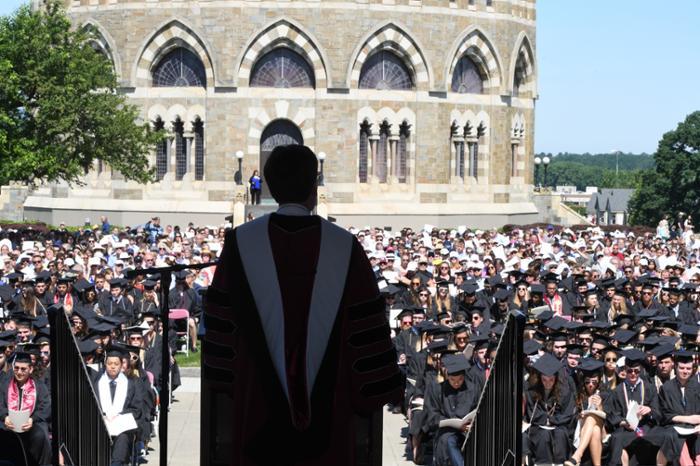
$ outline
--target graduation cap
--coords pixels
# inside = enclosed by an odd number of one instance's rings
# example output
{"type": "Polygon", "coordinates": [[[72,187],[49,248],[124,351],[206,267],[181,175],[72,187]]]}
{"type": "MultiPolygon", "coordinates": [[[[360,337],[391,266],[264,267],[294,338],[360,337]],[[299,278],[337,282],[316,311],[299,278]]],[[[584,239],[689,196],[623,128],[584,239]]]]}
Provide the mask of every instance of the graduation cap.
{"type": "Polygon", "coordinates": [[[544,326],[552,330],[559,330],[566,327],[566,325],[568,321],[559,316],[554,316],[546,322],[545,321],[544,326]]]}
{"type": "Polygon", "coordinates": [[[649,309],[645,309],[640,312],[636,314],[637,319],[649,319],[656,316],[656,311],[653,307],[649,309]]]}
{"type": "Polygon", "coordinates": [[[14,338],[10,339],[6,339],[0,338],[0,349],[3,349],[11,346],[15,346],[16,344],[16,342],[14,338]]]}
{"type": "Polygon", "coordinates": [[[399,320],[399,321],[406,317],[411,317],[413,314],[413,310],[411,309],[404,309],[396,315],[395,320],[399,320]]]}
{"type": "Polygon", "coordinates": [[[436,319],[438,322],[443,319],[447,319],[451,317],[449,312],[445,311],[444,311],[437,314],[436,319]]]}
{"type": "Polygon", "coordinates": [[[542,278],[545,283],[553,283],[558,284],[559,282],[559,277],[556,273],[550,272],[545,274],[542,278]]]}
{"type": "Polygon", "coordinates": [[[398,287],[393,284],[390,284],[380,290],[381,295],[386,295],[390,296],[395,295],[401,291],[398,287]]]}
{"type": "Polygon", "coordinates": [[[695,352],[686,350],[679,351],[674,351],[673,356],[675,362],[688,363],[694,361],[695,352]]]}
{"type": "Polygon", "coordinates": [[[592,344],[596,344],[596,343],[604,345],[607,347],[609,344],[609,339],[607,336],[599,334],[595,334],[592,341],[592,344]]]}
{"type": "Polygon", "coordinates": [[[582,360],[578,367],[584,374],[589,376],[594,375],[598,372],[603,368],[605,364],[604,362],[591,357],[582,360]]]}
{"type": "Polygon", "coordinates": [[[563,332],[555,332],[550,334],[548,339],[549,341],[558,342],[565,341],[563,342],[568,342],[568,337],[567,333],[563,332]]]}
{"type": "Polygon", "coordinates": [[[552,376],[556,374],[562,367],[562,363],[555,357],[548,353],[544,353],[532,366],[536,371],[545,376],[552,376]]]}
{"type": "Polygon", "coordinates": [[[106,322],[101,322],[99,321],[93,325],[89,325],[91,335],[109,335],[116,325],[106,322]]]}
{"type": "Polygon", "coordinates": [[[649,352],[655,356],[659,360],[667,357],[671,357],[675,350],[675,346],[671,344],[661,344],[649,351],[649,352]]]}
{"type": "Polygon", "coordinates": [[[76,291],[80,292],[84,292],[92,288],[94,289],[95,285],[83,278],[81,278],[75,283],[73,287],[76,291]]]}
{"type": "Polygon", "coordinates": [[[35,279],[36,283],[45,283],[49,282],[51,278],[51,274],[49,271],[43,270],[36,275],[35,279]]]}
{"type": "Polygon", "coordinates": [[[600,286],[601,288],[606,290],[611,288],[615,288],[615,280],[613,279],[605,279],[600,282],[600,286]]]}
{"type": "Polygon", "coordinates": [[[87,306],[78,306],[73,309],[72,315],[76,315],[82,319],[86,321],[96,319],[97,315],[94,310],[87,306]]]}
{"type": "Polygon", "coordinates": [[[507,290],[502,289],[498,289],[494,294],[494,298],[499,301],[505,300],[509,298],[510,294],[507,290]]]}
{"type": "Polygon", "coordinates": [[[79,350],[82,355],[87,355],[93,353],[98,349],[98,345],[94,341],[89,339],[79,341],[77,346],[79,350]]]}
{"type": "MultiPolygon", "coordinates": [[[[436,287],[439,288],[449,288],[450,282],[447,280],[442,280],[437,282],[436,283],[436,287]]],[[[396,288],[398,292],[398,288],[397,287],[393,287],[396,288]]],[[[393,285],[388,285],[391,286],[393,285]]]]}
{"type": "Polygon", "coordinates": [[[550,310],[546,310],[538,314],[535,318],[535,320],[537,320],[541,322],[545,322],[553,318],[554,317],[554,313],[550,310]]]}
{"type": "Polygon", "coordinates": [[[632,338],[634,338],[637,332],[631,330],[617,329],[611,339],[618,341],[619,343],[626,344],[630,342],[632,338]]]}
{"type": "Polygon", "coordinates": [[[646,358],[645,353],[635,348],[621,351],[625,358],[625,366],[632,367],[641,364],[646,358]]]}
{"type": "Polygon", "coordinates": [[[684,335],[689,337],[696,338],[700,329],[699,325],[688,324],[684,324],[679,327],[679,331],[684,335]]]}
{"type": "Polygon", "coordinates": [[[124,333],[129,336],[132,335],[136,335],[143,336],[144,330],[148,330],[141,326],[133,326],[125,328],[124,333]]]}
{"type": "Polygon", "coordinates": [[[534,340],[535,339],[532,339],[525,341],[523,345],[523,350],[524,354],[528,355],[532,355],[537,353],[542,347],[542,344],[534,340]]]}
{"type": "Polygon", "coordinates": [[[107,358],[112,357],[118,357],[123,359],[128,357],[128,352],[122,345],[112,344],[107,348],[106,355],[107,358]]]}
{"type": "Polygon", "coordinates": [[[115,278],[108,281],[111,288],[123,288],[127,285],[127,281],[125,279],[121,278],[115,278]]]}
{"type": "Polygon", "coordinates": [[[464,294],[471,295],[475,294],[478,288],[477,284],[472,282],[466,282],[462,284],[461,288],[464,294]]]}
{"type": "Polygon", "coordinates": [[[176,281],[184,281],[187,277],[189,274],[189,272],[185,270],[181,270],[174,273],[174,274],[176,281]]]}
{"type": "Polygon", "coordinates": [[[595,321],[589,323],[588,325],[592,328],[598,329],[601,330],[606,330],[610,328],[611,328],[611,326],[608,322],[595,320],[595,321]]]}
{"type": "Polygon", "coordinates": [[[494,335],[501,336],[505,330],[505,326],[501,323],[496,323],[490,328],[490,333],[493,333],[494,335]]]}
{"type": "Polygon", "coordinates": [[[20,272],[13,272],[11,273],[6,275],[6,277],[9,281],[10,283],[22,280],[24,274],[20,272]]]}
{"type": "Polygon", "coordinates": [[[466,314],[470,316],[476,313],[480,315],[483,315],[484,307],[479,305],[466,305],[462,304],[461,306],[461,310],[465,312],[466,314]]]}
{"type": "Polygon", "coordinates": [[[19,351],[14,353],[13,364],[19,362],[19,363],[23,363],[32,364],[31,354],[27,352],[19,351]]]}
{"type": "Polygon", "coordinates": [[[578,344],[567,344],[566,349],[567,347],[567,353],[582,356],[584,352],[584,348],[582,345],[578,344]]]}
{"type": "Polygon", "coordinates": [[[438,330],[439,326],[432,321],[428,320],[423,320],[425,321],[420,322],[417,328],[421,333],[431,333],[438,330]]]}
{"type": "Polygon", "coordinates": [[[428,349],[430,353],[438,353],[444,350],[447,350],[448,346],[448,340],[446,339],[442,339],[440,340],[434,340],[428,344],[428,349]]]}
{"type": "Polygon", "coordinates": [[[455,354],[449,354],[451,355],[446,355],[442,358],[442,362],[445,369],[448,375],[458,375],[466,372],[469,367],[469,364],[467,360],[463,355],[455,354]]]}
{"type": "Polygon", "coordinates": [[[474,349],[477,350],[488,346],[489,344],[489,337],[485,335],[473,335],[470,340],[470,344],[474,345],[474,349]]]}
{"type": "Polygon", "coordinates": [[[57,281],[58,284],[67,284],[65,285],[72,283],[74,279],[74,277],[67,274],[60,276],[57,281]]]}
{"type": "Polygon", "coordinates": [[[545,292],[545,287],[541,284],[532,284],[531,287],[530,293],[533,294],[544,294],[545,292]]]}
{"type": "Polygon", "coordinates": [[[0,285],[0,300],[6,302],[11,300],[13,296],[14,292],[14,288],[8,285],[0,285]]]}

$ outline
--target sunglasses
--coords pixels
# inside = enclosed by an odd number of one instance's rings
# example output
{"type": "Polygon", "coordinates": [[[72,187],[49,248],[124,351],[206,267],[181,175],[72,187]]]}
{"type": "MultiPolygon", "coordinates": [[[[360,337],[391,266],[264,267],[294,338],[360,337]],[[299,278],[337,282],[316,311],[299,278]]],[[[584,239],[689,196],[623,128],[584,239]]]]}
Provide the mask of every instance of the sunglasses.
{"type": "Polygon", "coordinates": [[[584,379],[584,384],[588,385],[589,384],[596,384],[596,386],[599,382],[599,380],[595,379],[586,379],[585,381],[584,379]]]}
{"type": "Polygon", "coordinates": [[[606,357],[605,362],[617,362],[618,359],[616,358],[607,358],[606,357]]]}
{"type": "Polygon", "coordinates": [[[16,372],[25,372],[29,370],[29,367],[14,367],[13,371],[14,370],[16,372]]]}
{"type": "Polygon", "coordinates": [[[625,370],[627,371],[625,372],[634,374],[638,374],[642,371],[638,368],[636,368],[634,369],[629,368],[625,370]]]}
{"type": "Polygon", "coordinates": [[[428,295],[428,293],[419,293],[419,296],[427,297],[428,295]]]}
{"type": "Polygon", "coordinates": [[[466,337],[456,337],[455,340],[458,341],[463,342],[468,340],[468,338],[466,337]]]}

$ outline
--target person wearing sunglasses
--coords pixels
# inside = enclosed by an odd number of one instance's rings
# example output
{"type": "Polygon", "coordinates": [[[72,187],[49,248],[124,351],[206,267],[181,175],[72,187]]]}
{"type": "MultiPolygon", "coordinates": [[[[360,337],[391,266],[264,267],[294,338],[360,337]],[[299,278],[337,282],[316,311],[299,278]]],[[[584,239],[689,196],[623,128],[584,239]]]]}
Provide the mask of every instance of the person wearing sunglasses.
{"type": "Polygon", "coordinates": [[[610,455],[609,465],[614,466],[621,465],[626,466],[630,464],[630,459],[635,456],[637,464],[652,465],[666,465],[666,459],[659,449],[665,440],[664,429],[658,426],[661,419],[661,414],[658,397],[658,393],[653,383],[649,383],[642,365],[646,355],[638,349],[631,349],[623,352],[625,359],[625,369],[626,379],[612,391],[605,404],[607,415],[607,421],[613,430],[609,441],[610,455]],[[634,423],[627,420],[634,417],[634,423]]]}
{"type": "Polygon", "coordinates": [[[601,466],[603,446],[603,439],[606,435],[605,422],[604,402],[607,396],[606,392],[600,390],[600,377],[604,363],[594,359],[588,358],[580,366],[578,390],[575,401],[578,421],[573,438],[573,444],[576,449],[569,459],[564,462],[564,466],[578,466],[582,460],[586,452],[589,452],[591,462],[593,466],[601,466]]]}

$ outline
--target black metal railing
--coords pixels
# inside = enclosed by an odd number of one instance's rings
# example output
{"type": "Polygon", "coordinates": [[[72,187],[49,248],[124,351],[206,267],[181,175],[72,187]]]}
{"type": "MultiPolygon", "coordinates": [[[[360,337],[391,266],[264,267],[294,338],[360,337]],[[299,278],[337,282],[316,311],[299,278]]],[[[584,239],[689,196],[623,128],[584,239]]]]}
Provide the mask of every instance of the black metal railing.
{"type": "Polygon", "coordinates": [[[477,408],[477,414],[465,443],[465,465],[477,466],[486,465],[491,466],[514,465],[519,464],[522,453],[522,439],[521,435],[523,374],[523,354],[522,347],[525,316],[518,312],[511,312],[507,318],[505,328],[498,345],[496,356],[492,362],[490,374],[483,388],[477,408]]]}
{"type": "Polygon", "coordinates": [[[111,440],[104,422],[101,409],[84,363],[71,330],[68,319],[61,306],[52,306],[49,310],[49,317],[51,328],[51,380],[53,464],[58,464],[59,450],[63,457],[65,465],[77,465],[108,466],[111,462],[111,440]]]}

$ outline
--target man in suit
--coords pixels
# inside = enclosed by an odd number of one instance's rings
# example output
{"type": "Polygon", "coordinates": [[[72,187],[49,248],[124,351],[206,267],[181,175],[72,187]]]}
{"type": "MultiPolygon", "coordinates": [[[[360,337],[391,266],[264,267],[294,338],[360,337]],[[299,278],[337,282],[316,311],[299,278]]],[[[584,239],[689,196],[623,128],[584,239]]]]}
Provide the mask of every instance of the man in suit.
{"type": "MultiPolygon", "coordinates": [[[[141,417],[143,401],[135,380],[128,378],[122,373],[123,361],[129,358],[128,351],[118,345],[114,345],[107,350],[104,372],[100,374],[94,384],[103,414],[108,424],[121,415],[133,415],[134,421],[138,421],[141,417]]],[[[129,464],[131,449],[136,428],[119,433],[113,437],[112,460],[112,466],[118,466],[129,464]]]]}
{"type": "Polygon", "coordinates": [[[277,212],[247,223],[228,233],[212,285],[208,288],[203,363],[203,398],[207,400],[227,398],[231,408],[220,414],[222,407],[213,403],[204,407],[203,418],[211,425],[216,425],[216,416],[224,416],[216,433],[211,431],[212,444],[203,448],[203,464],[210,464],[209,454],[227,465],[354,465],[367,450],[356,445],[363,439],[358,425],[367,425],[371,415],[378,412],[385,403],[401,403],[404,379],[398,368],[385,315],[385,304],[362,246],[350,233],[310,213],[316,205],[318,162],[312,151],[304,146],[291,145],[274,148],[263,170],[271,193],[280,206],[277,212]]]}

